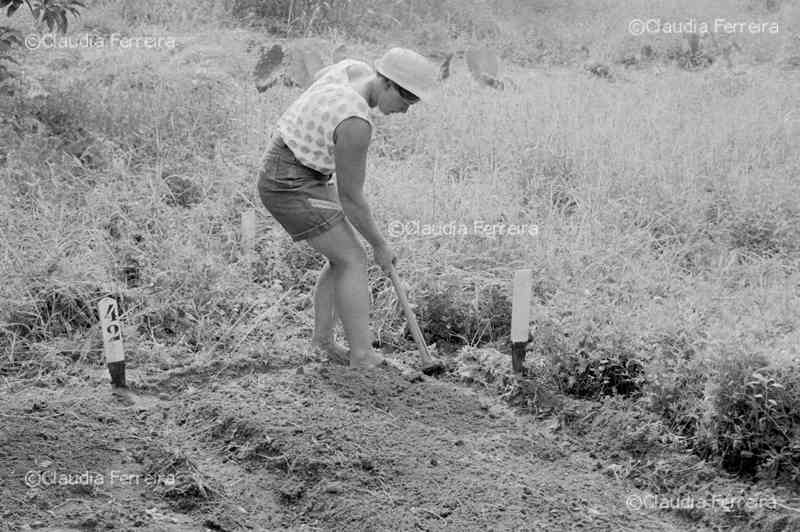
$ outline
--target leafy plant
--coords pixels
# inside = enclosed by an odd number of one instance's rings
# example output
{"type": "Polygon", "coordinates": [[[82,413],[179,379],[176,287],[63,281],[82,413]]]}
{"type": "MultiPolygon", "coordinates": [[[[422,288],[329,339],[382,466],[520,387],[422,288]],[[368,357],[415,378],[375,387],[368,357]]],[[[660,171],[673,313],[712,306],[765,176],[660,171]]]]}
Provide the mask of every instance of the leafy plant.
{"type": "MultiPolygon", "coordinates": [[[[78,7],[85,8],[84,4],[77,0],[0,0],[0,10],[6,9],[6,16],[10,17],[16,13],[23,4],[27,5],[32,15],[37,22],[46,24],[51,33],[55,28],[59,33],[65,34],[68,28],[68,20],[67,15],[79,16],[78,7]]],[[[17,63],[9,54],[12,46],[22,46],[21,32],[8,27],[0,26],[0,83],[11,76],[3,61],[17,63]]]]}
{"type": "Polygon", "coordinates": [[[49,30],[53,31],[54,27],[61,33],[66,33],[68,26],[67,14],[70,13],[76,17],[79,15],[78,7],[85,8],[84,4],[77,0],[0,0],[0,9],[7,8],[7,17],[10,17],[25,3],[36,20],[47,25],[49,30]]]}
{"type": "Polygon", "coordinates": [[[565,352],[553,361],[561,390],[568,394],[580,397],[597,399],[602,396],[620,395],[625,396],[634,396],[638,395],[645,380],[643,365],[640,359],[627,348],[623,339],[601,338],[586,335],[579,342],[578,349],[565,352]]]}
{"type": "Polygon", "coordinates": [[[788,473],[796,479],[800,474],[800,453],[797,444],[800,421],[800,374],[795,367],[776,369],[759,362],[745,357],[724,362],[715,377],[716,382],[709,394],[710,410],[705,417],[699,441],[699,450],[706,454],[715,454],[721,457],[723,466],[730,471],[752,475],[757,474],[773,477],[788,473]]]}
{"type": "Polygon", "coordinates": [[[706,361],[702,357],[698,357],[692,343],[682,334],[657,339],[651,350],[655,355],[646,363],[647,382],[643,390],[650,410],[660,416],[672,432],[690,438],[694,436],[698,422],[701,416],[702,401],[710,370],[706,361]]]}
{"type": "Polygon", "coordinates": [[[455,284],[450,284],[425,287],[418,301],[420,306],[419,313],[420,326],[427,340],[431,342],[442,342],[453,345],[480,345],[507,337],[510,332],[511,303],[506,293],[497,286],[492,285],[481,288],[475,287],[478,293],[467,291],[455,284]]]}
{"type": "Polygon", "coordinates": [[[0,83],[10,76],[8,69],[2,62],[4,61],[18,63],[10,54],[12,46],[22,46],[21,32],[4,26],[0,26],[0,83]]]}

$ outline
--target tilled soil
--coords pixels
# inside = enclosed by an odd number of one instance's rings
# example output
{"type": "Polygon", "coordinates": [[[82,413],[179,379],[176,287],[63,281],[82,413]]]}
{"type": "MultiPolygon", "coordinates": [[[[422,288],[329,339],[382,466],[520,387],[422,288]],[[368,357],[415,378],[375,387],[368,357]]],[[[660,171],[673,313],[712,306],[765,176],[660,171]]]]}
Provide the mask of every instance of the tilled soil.
{"type": "Polygon", "coordinates": [[[492,398],[451,383],[412,378],[393,367],[362,371],[316,362],[300,369],[279,369],[257,374],[231,374],[220,380],[189,379],[193,384],[177,392],[174,375],[150,384],[124,401],[111,394],[101,375],[61,389],[27,388],[7,395],[0,411],[3,427],[0,436],[1,521],[7,529],[80,530],[459,530],[700,530],[674,513],[630,509],[627,500],[641,492],[594,469],[592,460],[530,417],[518,416],[492,398]]]}

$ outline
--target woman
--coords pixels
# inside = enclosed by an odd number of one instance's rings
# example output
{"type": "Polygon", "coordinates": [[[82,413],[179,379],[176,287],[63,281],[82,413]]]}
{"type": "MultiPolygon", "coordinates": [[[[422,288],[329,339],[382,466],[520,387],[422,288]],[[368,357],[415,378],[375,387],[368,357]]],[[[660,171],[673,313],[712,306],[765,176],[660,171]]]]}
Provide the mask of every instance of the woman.
{"type": "Polygon", "coordinates": [[[366,254],[356,235],[355,229],[372,245],[375,262],[388,274],[397,259],[375,223],[362,189],[365,178],[366,156],[373,126],[368,109],[377,107],[383,114],[405,113],[412,104],[428,97],[438,75],[438,68],[422,56],[408,49],[393,48],[376,62],[374,71],[367,63],[348,59],[325,68],[316,74],[315,81],[280,117],[260,173],[258,187],[262,203],[295,241],[305,240],[329,260],[317,280],[314,296],[315,325],[311,345],[324,351],[334,361],[360,368],[378,366],[384,359],[372,349],[372,337],[369,327],[369,303],[366,254]],[[341,319],[350,351],[334,343],[333,326],[337,314],[341,319]]]}

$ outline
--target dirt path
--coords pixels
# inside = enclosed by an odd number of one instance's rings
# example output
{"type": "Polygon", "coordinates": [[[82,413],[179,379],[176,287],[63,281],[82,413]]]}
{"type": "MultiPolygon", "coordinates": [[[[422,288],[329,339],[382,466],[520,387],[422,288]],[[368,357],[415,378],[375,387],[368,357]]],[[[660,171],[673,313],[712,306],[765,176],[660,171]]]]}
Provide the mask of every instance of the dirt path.
{"type": "Polygon", "coordinates": [[[233,377],[223,383],[206,380],[166,398],[175,383],[167,379],[151,383],[149,393],[161,391],[161,397],[140,394],[136,404],[127,406],[111,399],[103,378],[53,391],[31,388],[9,395],[0,412],[4,426],[0,438],[1,521],[14,530],[28,526],[64,530],[122,529],[153,530],[594,530],[698,530],[697,523],[682,522],[678,515],[629,509],[625,501],[642,493],[597,471],[597,462],[547,431],[543,423],[516,415],[501,405],[464,387],[433,380],[412,382],[394,368],[365,372],[311,363],[301,374],[290,368],[233,377]],[[75,482],[28,487],[24,481],[28,470],[73,474],[75,482]],[[77,477],[91,470],[102,484],[77,477]]]}

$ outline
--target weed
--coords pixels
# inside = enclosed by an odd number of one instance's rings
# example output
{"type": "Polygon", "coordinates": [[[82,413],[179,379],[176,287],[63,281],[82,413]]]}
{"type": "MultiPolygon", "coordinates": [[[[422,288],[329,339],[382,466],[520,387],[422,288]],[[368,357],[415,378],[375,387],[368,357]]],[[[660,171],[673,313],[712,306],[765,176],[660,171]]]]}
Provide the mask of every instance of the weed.
{"type": "Polygon", "coordinates": [[[28,299],[11,308],[5,329],[9,332],[30,341],[42,341],[61,336],[71,336],[75,333],[87,331],[99,323],[97,303],[108,294],[99,288],[89,285],[84,286],[72,285],[66,286],[51,284],[37,284],[29,286],[28,299]]]}
{"type": "Polygon", "coordinates": [[[725,469],[734,472],[750,475],[777,476],[780,471],[796,479],[800,470],[800,455],[797,451],[798,428],[800,424],[800,373],[796,367],[778,369],[770,367],[764,357],[739,355],[720,361],[707,393],[708,411],[703,419],[698,441],[699,450],[706,456],[718,454],[725,469]]]}
{"type": "Polygon", "coordinates": [[[480,345],[507,337],[510,333],[511,303],[506,289],[496,285],[490,285],[482,289],[476,285],[471,293],[454,284],[447,283],[442,285],[429,285],[422,288],[418,300],[420,326],[428,342],[441,342],[454,345],[480,345]]]}
{"type": "Polygon", "coordinates": [[[647,381],[642,391],[648,403],[648,408],[662,418],[671,432],[686,437],[694,437],[702,412],[702,400],[710,368],[708,363],[702,358],[698,358],[692,343],[682,333],[674,336],[665,335],[654,340],[650,352],[655,354],[646,364],[647,381]]]}
{"type": "Polygon", "coordinates": [[[585,398],[597,398],[610,395],[620,395],[624,396],[639,395],[645,379],[642,360],[632,351],[624,338],[603,339],[586,335],[578,343],[577,350],[567,353],[555,362],[556,372],[559,376],[561,389],[566,393],[585,398]]]}
{"type": "Polygon", "coordinates": [[[148,456],[148,464],[145,472],[152,481],[152,488],[154,492],[167,499],[177,509],[184,512],[194,509],[199,505],[220,495],[222,491],[188,456],[179,450],[167,451],[159,448],[149,451],[148,456]]]}
{"type": "Polygon", "coordinates": [[[203,197],[203,193],[199,186],[187,178],[175,175],[169,175],[163,178],[164,182],[167,186],[169,192],[165,197],[165,202],[169,205],[187,208],[202,201],[203,197]]]}

